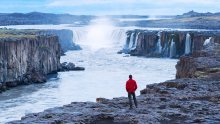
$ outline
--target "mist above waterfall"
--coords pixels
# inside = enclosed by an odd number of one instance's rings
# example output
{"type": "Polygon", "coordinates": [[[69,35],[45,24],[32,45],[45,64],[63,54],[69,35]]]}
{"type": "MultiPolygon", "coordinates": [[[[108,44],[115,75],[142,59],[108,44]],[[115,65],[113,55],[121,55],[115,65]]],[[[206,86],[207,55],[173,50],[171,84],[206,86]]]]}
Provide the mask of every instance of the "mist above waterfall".
{"type": "Polygon", "coordinates": [[[85,36],[86,40],[85,38],[86,45],[88,45],[91,49],[96,50],[101,48],[105,48],[110,47],[113,45],[110,39],[109,38],[109,33],[110,35],[109,31],[110,32],[115,28],[112,26],[112,22],[109,19],[105,18],[100,18],[93,20],[89,25],[88,27],[87,25],[87,34],[85,36]]]}
{"type": "Polygon", "coordinates": [[[75,42],[81,45],[83,45],[90,48],[92,51],[96,51],[103,48],[110,48],[115,46],[116,43],[118,47],[120,45],[117,43],[124,43],[126,36],[126,31],[122,29],[115,26],[114,27],[114,22],[110,19],[106,17],[97,17],[97,18],[90,21],[89,25],[83,27],[71,29],[73,30],[75,42]]]}

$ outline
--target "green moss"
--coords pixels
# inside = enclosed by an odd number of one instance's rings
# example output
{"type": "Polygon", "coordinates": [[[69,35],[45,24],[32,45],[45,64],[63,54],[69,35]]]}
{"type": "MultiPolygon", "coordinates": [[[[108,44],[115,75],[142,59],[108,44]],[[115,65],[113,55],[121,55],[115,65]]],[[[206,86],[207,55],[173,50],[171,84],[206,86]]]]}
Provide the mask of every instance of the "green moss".
{"type": "Polygon", "coordinates": [[[194,75],[196,76],[194,77],[197,77],[204,78],[208,76],[206,72],[200,71],[196,71],[194,75]]]}
{"type": "Polygon", "coordinates": [[[0,34],[0,38],[35,38],[37,36],[35,35],[20,35],[19,33],[19,35],[5,34],[0,34]]]}
{"type": "Polygon", "coordinates": [[[220,68],[209,68],[208,71],[210,73],[215,73],[220,72],[220,68]]]}
{"type": "Polygon", "coordinates": [[[14,29],[7,29],[4,28],[0,29],[0,38],[35,38],[37,33],[39,33],[39,30],[28,30],[14,29]]]}
{"type": "Polygon", "coordinates": [[[220,68],[218,67],[214,68],[209,68],[203,71],[196,71],[194,75],[195,77],[199,77],[202,78],[209,77],[207,76],[211,73],[220,73],[220,68]]]}

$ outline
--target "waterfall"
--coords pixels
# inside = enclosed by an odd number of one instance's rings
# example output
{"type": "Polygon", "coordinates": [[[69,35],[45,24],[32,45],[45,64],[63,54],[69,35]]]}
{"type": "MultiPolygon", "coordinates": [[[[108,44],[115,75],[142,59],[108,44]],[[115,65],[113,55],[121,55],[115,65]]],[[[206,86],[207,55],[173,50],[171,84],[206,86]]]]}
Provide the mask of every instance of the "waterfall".
{"type": "Polygon", "coordinates": [[[99,29],[89,26],[86,27],[73,28],[72,30],[73,34],[73,42],[74,42],[85,47],[85,46],[90,48],[93,50],[97,50],[101,48],[119,47],[122,47],[124,43],[125,40],[126,42],[126,36],[127,38],[126,31],[128,31],[120,28],[112,27],[107,27],[106,30],[102,30],[104,29],[102,28],[106,26],[100,27],[99,28],[99,29]]]}
{"type": "Polygon", "coordinates": [[[185,55],[189,54],[190,52],[191,54],[191,37],[189,33],[188,32],[186,36],[185,47],[185,55]]]}
{"type": "Polygon", "coordinates": [[[174,41],[173,40],[172,38],[170,49],[170,58],[176,57],[176,46],[174,41]]]}
{"type": "MultiPolygon", "coordinates": [[[[109,19],[104,17],[102,17],[92,20],[89,25],[82,27],[76,27],[72,28],[72,29],[74,36],[74,41],[79,44],[83,47],[91,49],[92,51],[96,51],[100,49],[107,48],[115,48],[122,47],[122,46],[126,40],[126,31],[128,30],[120,27],[115,27],[113,22],[109,19]]],[[[131,48],[133,44],[129,43],[129,47],[131,48]]]]}
{"type": "Polygon", "coordinates": [[[132,48],[130,49],[132,50],[136,49],[137,45],[138,39],[140,32],[136,35],[136,36],[134,44],[132,48]]]}
{"type": "Polygon", "coordinates": [[[80,43],[84,41],[85,39],[85,34],[86,34],[88,33],[84,30],[80,28],[78,29],[79,28],[76,29],[72,29],[73,35],[73,39],[75,43],[80,43]]]}
{"type": "Polygon", "coordinates": [[[206,39],[203,45],[204,46],[208,45],[211,41],[212,37],[208,37],[210,38],[206,39]]]}
{"type": "Polygon", "coordinates": [[[159,36],[156,48],[156,53],[157,53],[161,54],[162,50],[161,41],[161,32],[158,32],[158,38],[159,36]]]}
{"type": "Polygon", "coordinates": [[[116,44],[123,45],[124,43],[125,40],[126,42],[127,35],[126,34],[126,30],[122,29],[116,29],[114,30],[113,30],[110,36],[111,40],[116,44]]]}
{"type": "Polygon", "coordinates": [[[134,41],[134,34],[136,33],[132,33],[130,37],[130,43],[129,41],[128,49],[131,49],[133,47],[134,41]]]}

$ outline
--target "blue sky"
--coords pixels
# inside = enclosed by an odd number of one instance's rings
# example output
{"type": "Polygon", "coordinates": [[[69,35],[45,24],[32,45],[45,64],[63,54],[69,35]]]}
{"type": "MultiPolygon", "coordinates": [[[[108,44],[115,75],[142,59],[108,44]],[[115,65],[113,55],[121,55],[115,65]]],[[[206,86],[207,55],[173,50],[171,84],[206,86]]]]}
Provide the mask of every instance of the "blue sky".
{"type": "Polygon", "coordinates": [[[55,13],[65,13],[81,15],[81,14],[86,15],[118,15],[123,14],[146,15],[168,15],[181,14],[188,11],[193,10],[199,12],[220,12],[220,0],[0,0],[0,13],[4,13],[19,12],[26,13],[36,11],[40,12],[55,13]]]}

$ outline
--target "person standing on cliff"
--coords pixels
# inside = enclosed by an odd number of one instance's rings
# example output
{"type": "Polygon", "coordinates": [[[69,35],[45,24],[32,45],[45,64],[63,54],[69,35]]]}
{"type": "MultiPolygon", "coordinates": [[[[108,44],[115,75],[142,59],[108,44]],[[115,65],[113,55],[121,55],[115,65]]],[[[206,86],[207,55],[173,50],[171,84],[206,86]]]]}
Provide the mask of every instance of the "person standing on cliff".
{"type": "Polygon", "coordinates": [[[126,89],[128,93],[128,97],[130,106],[130,109],[132,109],[132,98],[131,97],[133,96],[134,103],[136,108],[137,108],[137,102],[135,94],[136,88],[137,90],[137,85],[136,81],[132,79],[132,75],[129,75],[129,79],[126,83],[126,89]]]}

